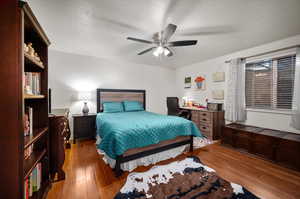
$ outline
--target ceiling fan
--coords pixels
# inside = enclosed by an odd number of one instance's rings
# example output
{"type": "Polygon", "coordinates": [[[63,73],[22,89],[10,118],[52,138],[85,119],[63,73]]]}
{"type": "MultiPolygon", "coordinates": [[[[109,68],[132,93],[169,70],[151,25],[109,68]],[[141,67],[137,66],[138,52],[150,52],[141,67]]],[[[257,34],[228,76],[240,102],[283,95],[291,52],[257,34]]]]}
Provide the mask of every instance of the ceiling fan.
{"type": "Polygon", "coordinates": [[[170,57],[174,54],[171,49],[170,47],[175,47],[186,46],[195,45],[197,44],[197,40],[189,40],[173,41],[169,41],[169,40],[174,33],[175,33],[177,26],[173,24],[168,24],[166,28],[160,32],[155,33],[153,37],[153,41],[145,40],[131,37],[127,37],[128,40],[145,43],[147,44],[151,44],[155,45],[137,54],[140,55],[144,54],[153,50],[153,55],[157,57],[162,55],[170,57]]]}

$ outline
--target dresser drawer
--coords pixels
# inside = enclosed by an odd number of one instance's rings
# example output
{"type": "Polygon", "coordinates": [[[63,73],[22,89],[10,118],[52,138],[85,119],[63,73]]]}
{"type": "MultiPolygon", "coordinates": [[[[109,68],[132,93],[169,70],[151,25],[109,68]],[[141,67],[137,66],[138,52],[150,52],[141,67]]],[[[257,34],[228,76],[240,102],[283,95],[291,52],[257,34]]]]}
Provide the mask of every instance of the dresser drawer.
{"type": "Polygon", "coordinates": [[[198,126],[199,130],[203,133],[203,135],[207,136],[209,138],[213,137],[212,136],[212,127],[208,125],[200,124],[198,126]]]}
{"type": "Polygon", "coordinates": [[[205,123],[212,123],[212,114],[208,112],[204,112],[203,111],[199,112],[199,120],[202,124],[202,122],[205,123]]]}
{"type": "Polygon", "coordinates": [[[221,128],[224,124],[224,112],[222,111],[209,111],[204,109],[200,109],[194,108],[196,109],[191,110],[191,120],[196,124],[198,128],[202,133],[203,135],[212,140],[219,139],[221,134],[221,128]]]}
{"type": "Polygon", "coordinates": [[[191,111],[192,117],[191,118],[193,122],[198,123],[199,121],[199,111],[191,111]]]}

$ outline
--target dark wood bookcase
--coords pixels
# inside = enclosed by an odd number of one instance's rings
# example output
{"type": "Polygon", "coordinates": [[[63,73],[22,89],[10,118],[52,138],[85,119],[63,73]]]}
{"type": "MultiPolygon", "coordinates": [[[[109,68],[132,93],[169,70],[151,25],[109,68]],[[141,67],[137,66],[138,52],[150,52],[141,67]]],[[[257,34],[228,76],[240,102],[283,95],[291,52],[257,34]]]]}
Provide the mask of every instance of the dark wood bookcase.
{"type": "Polygon", "coordinates": [[[38,163],[42,163],[42,178],[40,190],[33,194],[32,199],[45,197],[46,194],[51,185],[49,174],[49,135],[48,112],[48,48],[50,42],[33,13],[28,4],[23,1],[15,0],[5,0],[1,2],[0,15],[1,20],[0,31],[1,41],[0,56],[0,77],[1,81],[0,88],[2,95],[0,99],[0,109],[1,113],[0,118],[0,149],[1,153],[0,176],[0,198],[12,198],[17,199],[24,198],[24,184],[25,180],[30,174],[38,163]],[[40,85],[41,95],[26,95],[24,92],[24,72],[36,72],[40,73],[41,84],[40,85]],[[33,107],[33,135],[24,137],[23,119],[26,107],[33,107]],[[42,65],[24,52],[24,43],[32,43],[35,50],[39,55],[43,63],[42,65]],[[25,149],[33,145],[33,151],[29,158],[25,159],[24,154],[25,149]]]}

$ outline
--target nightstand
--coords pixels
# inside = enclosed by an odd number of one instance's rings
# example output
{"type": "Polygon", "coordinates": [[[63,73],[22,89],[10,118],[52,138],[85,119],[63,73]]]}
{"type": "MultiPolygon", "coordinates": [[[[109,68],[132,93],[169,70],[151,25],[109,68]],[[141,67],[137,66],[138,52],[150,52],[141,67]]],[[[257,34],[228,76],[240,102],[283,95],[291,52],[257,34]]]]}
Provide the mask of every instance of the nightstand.
{"type": "Polygon", "coordinates": [[[94,113],[92,113],[87,115],[79,114],[74,114],[72,115],[73,119],[73,141],[74,145],[76,143],[76,139],[83,139],[81,138],[88,139],[95,139],[96,135],[96,114],[94,113]]]}

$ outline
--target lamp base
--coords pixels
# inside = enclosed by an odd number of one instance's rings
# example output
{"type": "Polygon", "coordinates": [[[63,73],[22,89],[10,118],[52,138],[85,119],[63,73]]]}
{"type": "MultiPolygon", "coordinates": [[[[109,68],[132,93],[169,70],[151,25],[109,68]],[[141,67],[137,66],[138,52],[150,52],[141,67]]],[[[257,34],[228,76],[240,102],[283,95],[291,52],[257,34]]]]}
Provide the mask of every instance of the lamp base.
{"type": "Polygon", "coordinates": [[[88,115],[89,111],[89,109],[87,105],[87,102],[84,102],[84,105],[82,111],[83,115],[88,115]]]}

